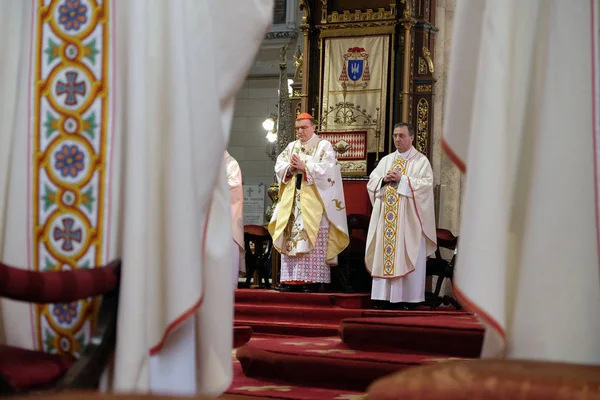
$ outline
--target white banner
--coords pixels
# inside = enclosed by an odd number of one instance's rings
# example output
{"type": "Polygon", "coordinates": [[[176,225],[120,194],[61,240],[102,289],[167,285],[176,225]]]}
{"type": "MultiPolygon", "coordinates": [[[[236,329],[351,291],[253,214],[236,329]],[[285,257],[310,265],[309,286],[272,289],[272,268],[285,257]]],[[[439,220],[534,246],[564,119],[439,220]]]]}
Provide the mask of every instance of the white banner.
{"type": "Polygon", "coordinates": [[[377,148],[376,131],[380,132],[379,150],[384,151],[384,138],[386,130],[386,118],[385,111],[387,94],[389,39],[389,35],[379,35],[345,38],[329,38],[325,40],[325,46],[321,116],[321,131],[341,131],[363,129],[367,131],[367,152],[375,152],[377,148]]]}

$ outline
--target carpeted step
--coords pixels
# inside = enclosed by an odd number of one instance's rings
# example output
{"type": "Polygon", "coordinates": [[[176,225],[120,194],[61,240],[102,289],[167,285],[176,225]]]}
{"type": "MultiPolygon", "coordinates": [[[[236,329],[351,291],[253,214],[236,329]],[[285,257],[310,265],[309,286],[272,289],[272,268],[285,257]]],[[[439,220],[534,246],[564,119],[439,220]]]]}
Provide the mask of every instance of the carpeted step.
{"type": "Polygon", "coordinates": [[[227,389],[226,394],[248,397],[267,398],[281,399],[316,400],[344,399],[348,400],[360,398],[363,394],[358,392],[345,390],[331,389],[293,385],[288,382],[274,379],[261,379],[248,377],[244,375],[241,365],[238,360],[234,356],[233,373],[233,381],[230,387],[227,389]]]}
{"type": "Polygon", "coordinates": [[[483,342],[484,328],[473,315],[454,315],[446,316],[435,315],[431,316],[392,317],[345,319],[340,323],[340,337],[350,348],[359,350],[373,347],[394,349],[398,351],[424,352],[459,357],[479,357],[483,342]]]}
{"type": "Polygon", "coordinates": [[[234,328],[234,334],[233,347],[236,348],[240,347],[250,341],[253,335],[253,331],[251,326],[237,325],[234,328]]]}
{"type": "Polygon", "coordinates": [[[258,341],[253,341],[237,350],[236,355],[242,366],[245,375],[252,378],[275,379],[295,385],[309,386],[363,392],[372,381],[389,374],[410,367],[423,364],[430,364],[448,360],[448,357],[425,354],[404,354],[396,352],[357,351],[349,348],[336,337],[326,337],[316,338],[297,337],[293,338],[266,339],[258,341]]]}
{"type": "Polygon", "coordinates": [[[357,309],[347,309],[338,307],[330,306],[300,305],[264,304],[241,303],[235,305],[235,320],[243,319],[296,322],[303,323],[310,321],[316,323],[326,323],[339,324],[344,318],[358,318],[363,317],[363,310],[357,309]]]}
{"type": "Polygon", "coordinates": [[[251,326],[254,333],[281,335],[284,336],[305,336],[309,337],[328,336],[338,335],[339,329],[339,323],[305,323],[294,321],[274,321],[256,320],[236,317],[235,321],[235,325],[244,325],[251,326]]]}
{"type": "Polygon", "coordinates": [[[422,307],[415,310],[378,310],[374,309],[370,310],[363,310],[362,317],[396,317],[419,316],[471,316],[474,314],[464,311],[458,311],[452,307],[441,307],[435,310],[424,307],[422,307]]]}
{"type": "Polygon", "coordinates": [[[342,308],[355,309],[371,309],[371,302],[369,294],[352,294],[330,293],[305,293],[281,292],[273,290],[249,289],[237,289],[235,292],[235,304],[249,303],[260,304],[273,304],[282,305],[286,304],[291,305],[334,306],[342,308]]]}

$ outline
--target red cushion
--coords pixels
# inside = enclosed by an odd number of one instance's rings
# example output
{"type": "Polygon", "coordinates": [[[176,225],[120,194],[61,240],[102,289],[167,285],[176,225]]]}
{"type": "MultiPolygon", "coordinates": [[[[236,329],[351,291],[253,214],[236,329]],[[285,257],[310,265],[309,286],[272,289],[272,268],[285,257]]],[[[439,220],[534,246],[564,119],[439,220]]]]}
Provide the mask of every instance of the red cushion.
{"type": "Polygon", "coordinates": [[[10,385],[20,390],[26,390],[37,387],[49,385],[65,374],[74,362],[74,358],[67,356],[63,356],[2,345],[0,345],[0,374],[10,385]]]}
{"type": "Polygon", "coordinates": [[[27,302],[46,303],[65,303],[105,294],[116,288],[119,282],[119,274],[120,261],[115,261],[104,267],[84,268],[68,271],[32,271],[13,267],[0,263],[0,296],[8,298],[27,302]]]}

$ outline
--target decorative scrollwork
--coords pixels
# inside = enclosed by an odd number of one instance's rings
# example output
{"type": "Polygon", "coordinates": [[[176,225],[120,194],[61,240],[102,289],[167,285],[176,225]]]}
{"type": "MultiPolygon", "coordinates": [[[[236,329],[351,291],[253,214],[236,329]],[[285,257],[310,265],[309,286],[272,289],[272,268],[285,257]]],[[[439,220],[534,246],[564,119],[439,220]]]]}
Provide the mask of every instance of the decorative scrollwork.
{"type": "Polygon", "coordinates": [[[347,176],[365,176],[367,171],[367,165],[366,160],[362,160],[358,161],[339,161],[339,164],[342,176],[346,177],[347,176]]]}
{"type": "MultiPolygon", "coordinates": [[[[360,107],[360,105],[355,105],[352,102],[342,101],[328,108],[321,117],[322,124],[326,127],[328,118],[333,118],[333,123],[340,126],[360,125],[361,126],[373,126],[379,124],[379,115],[374,116],[368,113],[366,109],[360,107]]],[[[379,108],[376,108],[377,114],[379,114],[379,108]]]]}
{"type": "Polygon", "coordinates": [[[350,22],[368,21],[381,20],[387,20],[395,18],[395,8],[391,10],[387,10],[383,8],[378,8],[376,12],[372,9],[367,9],[366,11],[358,10],[354,10],[354,12],[350,12],[350,10],[345,10],[341,13],[334,11],[329,15],[327,17],[327,23],[350,22]]]}
{"type": "Polygon", "coordinates": [[[280,39],[284,39],[293,40],[297,38],[298,36],[298,31],[296,30],[289,30],[291,31],[271,32],[267,33],[265,36],[265,40],[280,39]]]}
{"type": "Polygon", "coordinates": [[[429,102],[423,98],[418,101],[417,107],[417,150],[426,155],[428,150],[427,147],[428,138],[429,110],[429,102]]]}
{"type": "Polygon", "coordinates": [[[321,24],[334,23],[355,22],[359,22],[383,20],[395,20],[397,11],[396,4],[396,0],[390,0],[389,3],[390,7],[388,11],[385,8],[367,9],[365,11],[358,9],[352,11],[348,10],[343,10],[341,13],[337,11],[332,11],[331,14],[327,14],[327,0],[321,0],[322,10],[321,24]]]}
{"type": "MultiPolygon", "coordinates": [[[[379,21],[351,22],[344,23],[330,24],[322,24],[317,26],[321,31],[321,38],[325,32],[332,31],[347,29],[361,29],[370,28],[370,34],[380,34],[390,33],[394,28],[396,24],[396,20],[383,20],[379,21]],[[381,29],[381,32],[374,32],[373,29],[381,29]]],[[[355,36],[357,32],[352,32],[347,35],[342,35],[336,34],[336,36],[355,36]]]]}
{"type": "Polygon", "coordinates": [[[294,65],[295,67],[294,78],[293,78],[295,82],[299,82],[302,80],[303,74],[303,54],[301,51],[300,46],[298,46],[297,50],[293,57],[295,58],[294,65]]]}
{"type": "Polygon", "coordinates": [[[417,85],[417,92],[426,93],[431,93],[432,91],[432,85],[430,84],[420,84],[422,85],[417,85]]]}
{"type": "Polygon", "coordinates": [[[427,47],[423,47],[422,52],[423,56],[427,62],[428,68],[429,68],[429,72],[433,73],[434,71],[434,65],[433,60],[432,60],[430,51],[427,47]]]}
{"type": "Polygon", "coordinates": [[[419,57],[418,60],[418,73],[419,75],[423,75],[427,74],[427,65],[425,59],[421,57],[419,57]]]}

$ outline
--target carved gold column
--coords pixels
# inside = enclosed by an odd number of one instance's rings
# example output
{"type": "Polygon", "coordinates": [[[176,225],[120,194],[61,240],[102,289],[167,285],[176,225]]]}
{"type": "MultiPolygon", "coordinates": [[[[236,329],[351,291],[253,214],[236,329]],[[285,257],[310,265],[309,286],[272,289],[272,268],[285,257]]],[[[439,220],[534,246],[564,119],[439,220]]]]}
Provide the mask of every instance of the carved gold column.
{"type": "Polygon", "coordinates": [[[402,121],[408,123],[409,121],[410,91],[411,78],[410,80],[411,62],[412,30],[416,22],[416,21],[412,16],[411,0],[406,0],[406,7],[404,11],[404,15],[403,24],[405,32],[404,33],[404,56],[403,77],[402,100],[402,121]]]}

